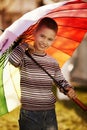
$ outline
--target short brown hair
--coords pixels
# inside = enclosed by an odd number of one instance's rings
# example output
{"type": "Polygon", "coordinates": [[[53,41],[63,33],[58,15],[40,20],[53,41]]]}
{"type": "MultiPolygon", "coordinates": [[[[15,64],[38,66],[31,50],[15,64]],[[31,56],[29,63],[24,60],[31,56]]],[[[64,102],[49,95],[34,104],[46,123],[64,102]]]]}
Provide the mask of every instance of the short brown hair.
{"type": "Polygon", "coordinates": [[[41,19],[37,26],[36,31],[37,31],[43,26],[45,26],[53,30],[57,33],[58,29],[58,26],[56,22],[54,21],[56,20],[52,20],[54,19],[47,17],[43,17],[45,18],[41,19]]]}

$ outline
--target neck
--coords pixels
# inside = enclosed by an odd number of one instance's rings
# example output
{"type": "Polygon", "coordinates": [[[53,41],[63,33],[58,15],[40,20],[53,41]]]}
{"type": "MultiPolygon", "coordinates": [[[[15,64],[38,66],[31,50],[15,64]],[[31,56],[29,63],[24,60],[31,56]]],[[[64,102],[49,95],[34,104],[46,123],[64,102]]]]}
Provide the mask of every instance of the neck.
{"type": "Polygon", "coordinates": [[[35,50],[36,51],[32,52],[32,54],[42,56],[46,55],[46,53],[41,51],[35,50]]]}
{"type": "Polygon", "coordinates": [[[44,51],[42,51],[35,49],[33,53],[34,54],[41,55],[45,55],[47,53],[44,51]]]}

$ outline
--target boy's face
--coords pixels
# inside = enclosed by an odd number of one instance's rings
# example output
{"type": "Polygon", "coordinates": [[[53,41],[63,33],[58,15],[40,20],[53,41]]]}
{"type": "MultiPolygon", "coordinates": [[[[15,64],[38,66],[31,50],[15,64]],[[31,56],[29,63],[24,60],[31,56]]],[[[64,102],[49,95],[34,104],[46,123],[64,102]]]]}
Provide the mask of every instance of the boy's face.
{"type": "Polygon", "coordinates": [[[35,50],[43,53],[48,47],[50,47],[55,39],[56,35],[55,31],[45,26],[42,26],[39,30],[35,32],[34,36],[35,40],[34,47],[35,45],[35,50]]]}

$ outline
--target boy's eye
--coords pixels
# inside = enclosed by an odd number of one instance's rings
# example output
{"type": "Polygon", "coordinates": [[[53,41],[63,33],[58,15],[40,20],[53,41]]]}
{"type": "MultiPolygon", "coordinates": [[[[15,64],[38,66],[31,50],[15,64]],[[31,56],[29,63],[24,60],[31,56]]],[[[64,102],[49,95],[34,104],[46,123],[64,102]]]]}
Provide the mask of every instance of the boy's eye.
{"type": "Polygon", "coordinates": [[[51,38],[47,39],[50,41],[53,41],[53,39],[51,38]]]}
{"type": "Polygon", "coordinates": [[[43,34],[39,35],[43,38],[45,37],[43,34]]]}
{"type": "MultiPolygon", "coordinates": [[[[45,39],[47,37],[45,35],[41,34],[40,37],[45,39]]],[[[52,42],[54,39],[52,38],[48,38],[48,41],[52,42]]]]}

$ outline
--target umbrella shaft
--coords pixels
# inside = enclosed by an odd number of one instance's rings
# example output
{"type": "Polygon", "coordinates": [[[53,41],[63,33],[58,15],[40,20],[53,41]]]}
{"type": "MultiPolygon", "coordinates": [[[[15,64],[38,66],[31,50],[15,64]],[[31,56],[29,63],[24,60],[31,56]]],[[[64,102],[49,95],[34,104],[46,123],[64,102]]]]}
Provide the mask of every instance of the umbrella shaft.
{"type": "Polygon", "coordinates": [[[73,99],[75,98],[71,99],[81,108],[85,111],[87,111],[87,106],[82,103],[78,98],[73,99]]]}

